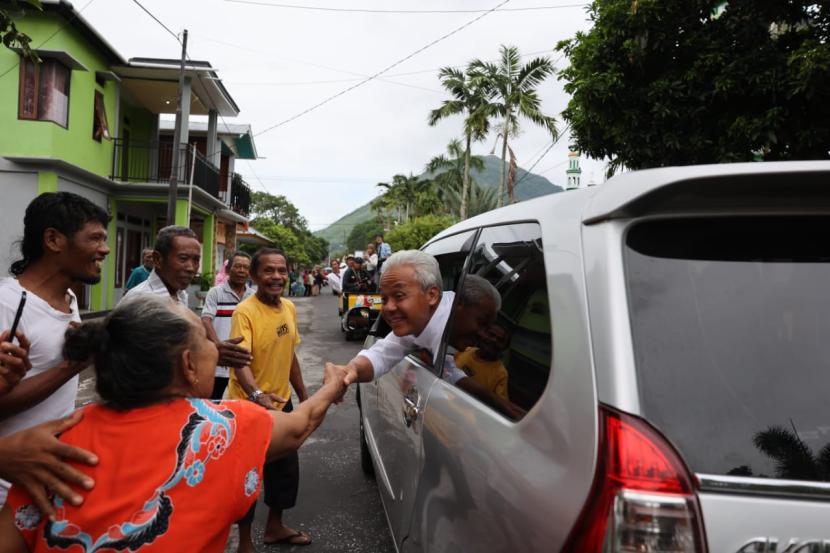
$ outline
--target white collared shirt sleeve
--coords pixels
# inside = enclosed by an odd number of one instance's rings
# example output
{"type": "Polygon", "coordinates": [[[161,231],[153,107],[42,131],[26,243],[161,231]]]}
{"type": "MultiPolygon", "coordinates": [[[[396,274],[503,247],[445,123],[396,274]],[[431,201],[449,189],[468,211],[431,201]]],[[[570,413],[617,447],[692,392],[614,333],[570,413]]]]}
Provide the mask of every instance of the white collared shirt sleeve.
{"type": "Polygon", "coordinates": [[[357,354],[367,359],[372,364],[375,380],[388,372],[408,354],[411,348],[411,339],[407,340],[408,337],[399,337],[390,332],[385,338],[374,343],[369,349],[365,349],[357,354]]]}

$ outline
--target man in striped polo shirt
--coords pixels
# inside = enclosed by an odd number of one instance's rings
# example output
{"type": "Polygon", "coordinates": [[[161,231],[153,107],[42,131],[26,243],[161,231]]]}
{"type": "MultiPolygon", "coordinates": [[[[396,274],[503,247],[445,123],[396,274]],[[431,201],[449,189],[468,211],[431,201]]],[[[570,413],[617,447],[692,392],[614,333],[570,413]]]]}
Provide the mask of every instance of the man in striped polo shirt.
{"type": "MultiPolygon", "coordinates": [[[[246,252],[237,251],[231,256],[225,268],[229,276],[223,283],[210,289],[206,296],[201,318],[208,337],[217,344],[230,339],[231,319],[238,303],[255,293],[255,289],[247,285],[250,274],[251,258],[246,252]]],[[[211,399],[221,399],[227,386],[229,378],[229,369],[225,366],[217,366],[215,374],[215,382],[211,399]]]]}

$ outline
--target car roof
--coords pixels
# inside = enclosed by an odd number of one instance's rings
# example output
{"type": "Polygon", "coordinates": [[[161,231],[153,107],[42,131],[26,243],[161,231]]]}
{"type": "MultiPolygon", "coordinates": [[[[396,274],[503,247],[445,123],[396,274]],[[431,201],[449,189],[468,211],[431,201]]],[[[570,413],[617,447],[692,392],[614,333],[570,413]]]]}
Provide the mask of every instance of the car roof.
{"type": "Polygon", "coordinates": [[[496,209],[460,222],[439,233],[429,242],[473,228],[526,220],[540,220],[554,212],[557,218],[572,218],[582,224],[592,224],[611,219],[632,217],[650,211],[668,211],[701,206],[716,207],[731,206],[746,195],[763,196],[771,202],[784,193],[790,196],[820,196],[823,204],[830,206],[830,161],[788,161],[784,162],[761,162],[668,167],[622,173],[597,186],[551,194],[496,209]],[[556,207],[566,203],[568,209],[557,212],[556,207]],[[785,177],[798,177],[792,181],[785,177]]]}

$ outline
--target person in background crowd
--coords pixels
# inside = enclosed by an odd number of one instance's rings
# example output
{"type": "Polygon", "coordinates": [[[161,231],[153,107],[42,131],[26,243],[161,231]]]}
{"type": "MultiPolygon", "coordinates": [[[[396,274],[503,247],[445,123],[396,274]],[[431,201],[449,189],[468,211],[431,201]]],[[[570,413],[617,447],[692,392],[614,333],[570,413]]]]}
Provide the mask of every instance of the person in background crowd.
{"type": "Polygon", "coordinates": [[[228,279],[229,273],[229,267],[231,259],[229,258],[224,261],[223,265],[222,270],[218,271],[215,277],[214,282],[214,286],[218,286],[224,283],[228,279]]]}
{"type": "MultiPolygon", "coordinates": [[[[211,288],[207,293],[201,315],[201,319],[209,339],[215,343],[219,344],[231,338],[231,319],[237,305],[243,300],[254,294],[253,288],[247,285],[250,274],[251,256],[241,251],[235,251],[229,260],[228,277],[223,284],[211,288]]],[[[222,399],[229,380],[229,370],[227,366],[217,365],[214,386],[210,399],[222,399]]]]}
{"type": "MultiPolygon", "coordinates": [[[[170,225],[159,230],[154,247],[154,258],[155,268],[151,273],[147,280],[129,292],[125,298],[141,294],[149,294],[162,296],[187,307],[188,297],[186,290],[198,270],[201,257],[201,246],[192,230],[186,227],[170,225]]],[[[250,351],[237,345],[240,338],[233,338],[217,343],[221,365],[235,367],[242,366],[250,362],[250,351]]]]}
{"type": "Polygon", "coordinates": [[[145,248],[142,252],[142,265],[133,269],[125,286],[125,290],[130,290],[146,280],[149,276],[153,268],[153,248],[145,248]]]}
{"type": "Polygon", "coordinates": [[[318,295],[322,292],[323,282],[324,284],[324,279],[321,268],[319,266],[315,266],[314,273],[314,285],[316,289],[316,293],[313,295],[318,295]]]}
{"type": "Polygon", "coordinates": [[[345,259],[346,268],[343,272],[341,279],[341,283],[345,283],[348,278],[350,278],[350,275],[353,270],[354,260],[354,256],[348,254],[345,259]]]}
{"type": "Polygon", "coordinates": [[[375,248],[374,244],[370,243],[367,246],[364,259],[366,263],[365,268],[372,278],[374,279],[377,269],[379,259],[377,254],[375,248]]]}
{"type": "MultiPolygon", "coordinates": [[[[73,410],[78,388],[78,374],[86,365],[65,362],[61,353],[66,329],[72,324],[80,322],[79,307],[71,287],[100,282],[103,262],[110,251],[107,245],[108,213],[85,198],[69,192],[42,193],[27,206],[23,222],[23,236],[20,246],[22,257],[11,265],[9,271],[13,276],[0,279],[0,328],[10,329],[24,290],[27,297],[18,328],[24,337],[19,343],[24,349],[29,346],[28,357],[31,367],[16,386],[0,397],[0,437],[9,436],[25,429],[66,416],[73,410]]],[[[9,482],[0,479],[0,505],[5,502],[9,482]]]]}
{"type": "MultiPolygon", "coordinates": [[[[262,248],[253,255],[251,273],[257,288],[256,294],[241,302],[233,315],[231,335],[243,337],[241,345],[250,349],[253,355],[250,365],[232,371],[228,390],[230,399],[247,399],[271,410],[281,410],[286,413],[292,412],[291,387],[293,387],[301,406],[308,398],[295,350],[300,341],[295,304],[281,296],[288,279],[287,259],[282,251],[274,248],[262,248]]],[[[270,508],[264,535],[265,544],[281,543],[293,545],[306,545],[312,543],[309,534],[284,526],[283,512],[296,504],[299,480],[299,459],[295,453],[265,465],[264,472],[265,504],[270,508]]],[[[239,521],[240,551],[246,553],[255,551],[250,532],[255,510],[253,506],[244,519],[239,521]]]]}
{"type": "Polygon", "coordinates": [[[355,257],[352,262],[352,269],[345,274],[342,284],[342,288],[345,293],[359,293],[363,294],[375,292],[375,286],[369,274],[363,267],[364,260],[359,257],[355,257]]]}
{"type": "Polygon", "coordinates": [[[95,447],[101,462],[95,467],[81,469],[98,484],[85,495],[82,508],[54,500],[57,513],[53,522],[41,514],[25,491],[13,488],[7,505],[0,513],[0,551],[34,550],[171,552],[180,551],[220,553],[224,550],[231,524],[256,502],[264,463],[293,454],[323,420],[329,406],[343,390],[342,374],[328,368],[321,389],[290,413],[264,409],[245,401],[212,402],[205,399],[211,393],[218,352],[196,315],[180,305],[158,296],[128,296],[106,319],[93,321],[67,332],[64,353],[72,362],[81,363],[94,358],[99,402],[83,408],[83,419],[59,438],[68,447],[95,447]]]}
{"type": "Polygon", "coordinates": [[[303,296],[307,297],[311,296],[313,280],[311,273],[307,270],[303,270],[303,279],[304,291],[303,296]]]}
{"type": "Polygon", "coordinates": [[[342,281],[340,271],[340,262],[335,259],[331,261],[331,267],[332,271],[327,277],[327,279],[333,295],[339,296],[342,290],[342,281]]]}
{"type": "Polygon", "coordinates": [[[392,255],[392,249],[390,245],[384,241],[384,235],[381,233],[377,234],[375,239],[376,247],[376,252],[378,256],[377,271],[380,271],[384,262],[392,255]]]}

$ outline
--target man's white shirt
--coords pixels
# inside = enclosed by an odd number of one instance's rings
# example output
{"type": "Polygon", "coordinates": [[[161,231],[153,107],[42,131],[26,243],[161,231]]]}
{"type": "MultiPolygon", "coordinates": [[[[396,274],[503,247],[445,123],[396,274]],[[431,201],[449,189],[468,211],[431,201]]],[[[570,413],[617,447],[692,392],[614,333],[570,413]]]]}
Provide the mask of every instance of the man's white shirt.
{"type": "Polygon", "coordinates": [[[331,272],[327,277],[328,282],[334,292],[338,293],[338,294],[342,292],[342,280],[341,275],[331,272]]]}
{"type": "MultiPolygon", "coordinates": [[[[62,351],[64,343],[64,335],[70,323],[81,321],[76,298],[71,290],[66,290],[70,300],[70,313],[64,313],[55,309],[47,302],[29,291],[18,329],[24,333],[31,343],[29,357],[32,367],[23,378],[28,379],[49,370],[63,361],[62,351]]],[[[0,422],[0,436],[6,436],[41,423],[61,418],[74,410],[79,381],[79,377],[75,375],[41,402],[0,422]]],[[[0,278],[0,329],[6,330],[11,328],[23,289],[16,278],[0,278]]],[[[4,503],[9,485],[6,481],[0,479],[0,507],[4,503]]]]}
{"type": "MultiPolygon", "coordinates": [[[[145,281],[128,291],[127,295],[133,296],[142,293],[154,294],[172,298],[167,287],[154,269],[145,281]]],[[[188,296],[187,292],[183,290],[179,290],[176,294],[176,300],[187,308],[188,305],[188,296]]]]}
{"type": "MultiPolygon", "coordinates": [[[[445,328],[450,316],[455,295],[454,292],[443,292],[440,302],[424,330],[418,336],[410,335],[399,337],[390,332],[386,337],[376,342],[368,349],[363,350],[357,354],[366,358],[372,363],[375,380],[388,372],[411,352],[421,349],[427,349],[432,353],[435,366],[445,328]]],[[[443,379],[453,384],[467,375],[455,366],[453,356],[446,354],[443,369],[443,379]]]]}
{"type": "MultiPolygon", "coordinates": [[[[256,293],[256,289],[246,285],[241,298],[232,288],[229,280],[225,280],[223,283],[210,289],[207,294],[201,316],[210,318],[215,332],[220,341],[224,341],[230,338],[232,316],[241,301],[256,293]]],[[[215,377],[229,378],[229,368],[218,364],[215,371],[215,377]]]]}

